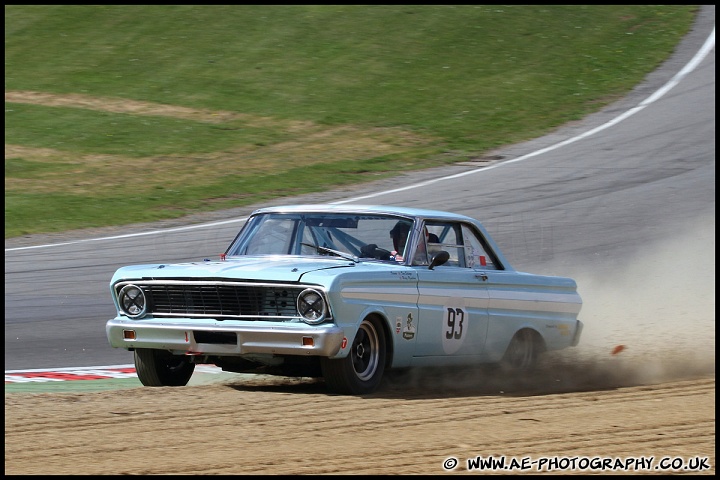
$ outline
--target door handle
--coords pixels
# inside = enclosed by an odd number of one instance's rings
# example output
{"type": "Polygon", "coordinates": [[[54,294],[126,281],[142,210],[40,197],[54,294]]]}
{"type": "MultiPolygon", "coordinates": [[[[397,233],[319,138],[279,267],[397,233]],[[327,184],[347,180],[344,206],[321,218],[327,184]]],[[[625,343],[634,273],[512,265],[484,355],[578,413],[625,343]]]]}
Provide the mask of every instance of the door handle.
{"type": "Polygon", "coordinates": [[[488,279],[488,278],[487,274],[483,272],[483,273],[476,274],[475,277],[476,278],[482,281],[487,281],[488,279]]]}

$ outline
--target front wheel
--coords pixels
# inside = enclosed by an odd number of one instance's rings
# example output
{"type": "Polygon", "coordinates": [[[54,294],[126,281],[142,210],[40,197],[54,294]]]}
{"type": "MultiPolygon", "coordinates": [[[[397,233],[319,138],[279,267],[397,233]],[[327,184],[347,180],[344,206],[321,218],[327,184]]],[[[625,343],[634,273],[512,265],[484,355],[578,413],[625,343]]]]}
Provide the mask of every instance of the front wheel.
{"type": "Polygon", "coordinates": [[[321,358],[322,371],[326,384],[330,390],[336,393],[358,395],[371,393],[379,386],[384,372],[386,355],[386,344],[385,333],[378,321],[366,318],[361,324],[347,356],[340,359],[321,358]]]}
{"type": "Polygon", "coordinates": [[[194,371],[195,364],[189,361],[189,357],[174,355],[164,350],[144,349],[136,349],[134,352],[134,361],[137,374],[139,379],[144,386],[150,386],[154,387],[163,386],[186,386],[194,371]]]}

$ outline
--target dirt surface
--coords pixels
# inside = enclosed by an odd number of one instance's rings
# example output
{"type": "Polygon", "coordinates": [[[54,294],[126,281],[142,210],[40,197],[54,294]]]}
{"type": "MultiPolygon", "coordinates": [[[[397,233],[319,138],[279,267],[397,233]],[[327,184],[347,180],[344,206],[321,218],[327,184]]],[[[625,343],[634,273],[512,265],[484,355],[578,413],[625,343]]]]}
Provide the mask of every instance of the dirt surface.
{"type": "Polygon", "coordinates": [[[704,470],[673,470],[669,472],[715,474],[715,373],[689,379],[639,385],[638,372],[622,362],[619,353],[603,365],[556,360],[531,377],[511,379],[480,371],[445,371],[411,372],[402,378],[391,377],[377,393],[363,397],[329,395],[321,380],[258,376],[198,386],[133,389],[92,393],[44,394],[13,394],[5,396],[5,474],[415,474],[480,473],[467,462],[480,457],[530,462],[526,469],[496,470],[492,473],[539,473],[543,460],[556,462],[552,473],[668,473],[657,468],[664,457],[683,464],[701,459],[704,470]],[[591,470],[579,462],[581,458],[628,462],[652,458],[653,463],[617,469],[591,470]],[[443,468],[453,457],[458,465],[450,471],[443,468]],[[562,468],[575,459],[576,468],[562,468]]]}

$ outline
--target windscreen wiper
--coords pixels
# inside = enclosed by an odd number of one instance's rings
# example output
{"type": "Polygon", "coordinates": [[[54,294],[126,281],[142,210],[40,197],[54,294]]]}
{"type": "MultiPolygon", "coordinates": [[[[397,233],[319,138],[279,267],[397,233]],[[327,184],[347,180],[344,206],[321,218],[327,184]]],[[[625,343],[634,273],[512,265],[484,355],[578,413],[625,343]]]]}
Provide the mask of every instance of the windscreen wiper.
{"type": "Polygon", "coordinates": [[[301,242],[301,245],[310,247],[315,249],[317,253],[321,253],[332,254],[354,262],[357,263],[361,260],[357,256],[344,252],[328,248],[323,246],[311,244],[309,243],[301,242]]]}

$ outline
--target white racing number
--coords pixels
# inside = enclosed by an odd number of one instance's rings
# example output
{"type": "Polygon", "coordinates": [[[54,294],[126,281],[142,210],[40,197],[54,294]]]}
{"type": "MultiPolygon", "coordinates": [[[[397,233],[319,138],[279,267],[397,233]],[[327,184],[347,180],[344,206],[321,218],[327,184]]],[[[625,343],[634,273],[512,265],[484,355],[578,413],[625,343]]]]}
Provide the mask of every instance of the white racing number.
{"type": "Polygon", "coordinates": [[[469,315],[466,309],[462,298],[452,298],[444,305],[443,312],[442,333],[441,333],[443,349],[446,354],[452,354],[457,352],[461,347],[467,335],[467,331],[469,322],[469,315]]]}

